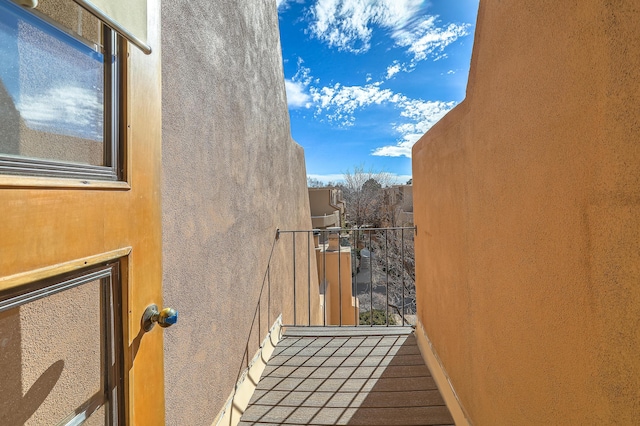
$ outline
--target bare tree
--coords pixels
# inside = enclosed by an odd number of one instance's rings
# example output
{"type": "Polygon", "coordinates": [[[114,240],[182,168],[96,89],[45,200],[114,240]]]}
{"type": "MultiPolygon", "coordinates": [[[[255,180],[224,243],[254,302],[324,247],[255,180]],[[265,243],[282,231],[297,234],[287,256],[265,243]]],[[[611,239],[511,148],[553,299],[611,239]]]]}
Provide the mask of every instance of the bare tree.
{"type": "Polygon", "coordinates": [[[400,317],[416,314],[415,295],[415,277],[414,234],[413,229],[382,230],[368,231],[361,226],[377,228],[384,226],[397,226],[400,207],[389,199],[389,192],[384,190],[396,183],[389,173],[370,170],[366,171],[361,165],[344,174],[343,196],[346,203],[346,210],[352,227],[357,228],[352,230],[353,236],[358,241],[355,245],[356,255],[360,256],[360,249],[364,247],[370,249],[370,279],[364,278],[368,284],[366,290],[356,283],[361,314],[370,318],[375,315],[379,321],[381,313],[385,322],[393,315],[400,317]],[[359,236],[367,237],[361,240],[359,236]]]}
{"type": "Polygon", "coordinates": [[[316,178],[311,177],[307,175],[307,186],[310,188],[317,188],[334,187],[338,186],[336,182],[330,181],[326,182],[326,183],[316,178]]]}
{"type": "Polygon", "coordinates": [[[356,280],[357,294],[359,300],[360,312],[366,317],[362,322],[368,324],[367,319],[372,311],[376,312],[376,318],[385,320],[387,311],[390,319],[394,316],[399,319],[395,323],[401,322],[400,318],[405,317],[405,323],[410,323],[405,316],[416,314],[415,289],[415,265],[414,242],[414,228],[405,229],[381,229],[373,231],[355,231],[353,235],[361,241],[362,246],[370,251],[367,263],[370,269],[366,269],[359,274],[360,281],[356,280]]]}
{"type": "Polygon", "coordinates": [[[399,317],[416,314],[415,287],[415,263],[413,231],[407,228],[406,230],[389,230],[376,232],[376,237],[372,241],[372,253],[371,264],[373,279],[374,308],[387,311],[391,314],[397,314],[399,317]]]}
{"type": "Polygon", "coordinates": [[[352,226],[359,227],[366,224],[376,227],[380,226],[382,217],[381,212],[382,208],[383,196],[382,188],[395,183],[390,173],[371,170],[366,171],[363,166],[355,166],[352,172],[348,169],[344,174],[344,183],[341,187],[346,205],[347,214],[352,226]]]}

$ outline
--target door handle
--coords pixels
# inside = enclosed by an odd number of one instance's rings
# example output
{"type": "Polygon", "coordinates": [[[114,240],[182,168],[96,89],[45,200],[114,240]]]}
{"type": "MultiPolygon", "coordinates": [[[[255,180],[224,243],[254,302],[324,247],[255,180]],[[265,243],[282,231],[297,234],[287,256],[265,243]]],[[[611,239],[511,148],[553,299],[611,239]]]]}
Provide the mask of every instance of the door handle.
{"type": "Polygon", "coordinates": [[[166,328],[178,322],[178,312],[172,308],[165,308],[159,311],[157,305],[153,304],[145,309],[142,319],[142,326],[145,332],[151,331],[157,322],[162,328],[166,328]]]}

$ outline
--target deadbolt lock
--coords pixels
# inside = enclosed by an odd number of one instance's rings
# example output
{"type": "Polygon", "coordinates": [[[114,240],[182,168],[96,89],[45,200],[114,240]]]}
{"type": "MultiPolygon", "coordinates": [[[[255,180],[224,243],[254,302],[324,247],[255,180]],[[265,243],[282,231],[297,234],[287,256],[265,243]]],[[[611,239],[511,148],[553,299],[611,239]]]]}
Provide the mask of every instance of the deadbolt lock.
{"type": "Polygon", "coordinates": [[[161,327],[165,328],[177,323],[178,319],[178,312],[172,308],[165,308],[158,312],[158,306],[154,304],[147,307],[143,315],[142,321],[142,325],[145,332],[151,331],[157,322],[161,327]]]}

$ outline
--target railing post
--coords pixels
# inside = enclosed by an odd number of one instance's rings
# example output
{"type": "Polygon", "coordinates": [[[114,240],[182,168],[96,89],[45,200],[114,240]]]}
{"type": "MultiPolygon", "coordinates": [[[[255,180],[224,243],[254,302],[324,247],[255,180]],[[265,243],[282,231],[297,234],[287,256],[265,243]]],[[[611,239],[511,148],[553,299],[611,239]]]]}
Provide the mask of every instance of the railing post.
{"type": "Polygon", "coordinates": [[[324,299],[323,304],[323,326],[326,326],[326,312],[327,296],[326,291],[327,287],[326,276],[326,250],[328,245],[327,242],[327,237],[326,230],[323,230],[323,274],[323,295],[324,299]]]}
{"type": "Polygon", "coordinates": [[[307,295],[308,303],[308,325],[311,326],[311,285],[310,281],[311,279],[310,256],[310,243],[311,245],[310,233],[314,231],[307,231],[307,249],[308,278],[308,291],[307,295]]]}
{"type": "Polygon", "coordinates": [[[358,313],[359,301],[357,295],[357,281],[358,267],[357,244],[357,230],[352,230],[351,236],[353,240],[351,254],[352,258],[351,260],[353,267],[353,278],[354,276],[352,291],[353,298],[354,304],[354,325],[358,327],[359,323],[358,313]]]}
{"type": "Polygon", "coordinates": [[[405,323],[405,270],[404,247],[404,227],[401,231],[401,262],[402,284],[402,327],[405,323]]]}
{"type": "Polygon", "coordinates": [[[386,268],[385,266],[386,278],[386,326],[389,327],[389,273],[388,250],[388,228],[385,232],[385,262],[386,268]]]}
{"type": "MultiPolygon", "coordinates": [[[[315,230],[324,237],[322,247],[315,250],[322,250],[322,258],[316,252],[316,259],[322,263],[322,270],[318,264],[319,278],[323,281],[321,291],[324,297],[321,313],[323,317],[321,326],[336,325],[343,327],[350,321],[345,315],[344,308],[353,309],[353,326],[360,326],[360,317],[356,308],[360,301],[358,284],[363,279],[358,273],[358,253],[360,237],[364,245],[369,251],[369,295],[370,327],[378,324],[388,327],[392,326],[390,315],[394,313],[394,324],[404,326],[407,322],[407,300],[409,300],[410,313],[415,311],[415,300],[413,282],[414,259],[407,257],[412,253],[413,241],[407,246],[405,230],[416,230],[408,227],[349,229],[337,227],[329,230],[315,230]],[[350,262],[349,269],[353,275],[350,281],[350,292],[343,295],[342,262],[342,249],[341,238],[344,234],[350,245],[350,262]],[[377,303],[381,304],[385,303],[385,309],[379,311],[385,314],[384,322],[374,319],[375,308],[373,295],[376,279],[379,285],[375,291],[377,303]],[[331,267],[337,271],[327,271],[327,260],[332,260],[327,254],[329,239],[331,239],[331,256],[335,253],[338,257],[336,264],[331,267]],[[338,273],[337,289],[328,287],[327,272],[338,273]],[[338,291],[338,297],[334,293],[331,299],[327,296],[328,290],[338,291]],[[401,324],[395,324],[395,313],[401,318],[401,324]],[[338,318],[332,315],[336,310],[335,302],[338,302],[338,318]],[[381,291],[382,284],[379,280],[384,280],[385,294],[381,291]],[[334,301],[329,312],[326,306],[334,301]],[[375,232],[376,245],[372,244],[375,232]],[[401,291],[397,291],[397,285],[401,285],[401,291]],[[384,246],[381,240],[384,232],[384,246]],[[375,267],[376,275],[372,274],[375,267]],[[390,230],[394,234],[389,236],[390,230]],[[401,302],[402,308],[398,306],[401,302]]],[[[289,230],[277,232],[276,242],[283,233],[292,233],[292,237],[293,309],[294,321],[289,325],[296,326],[311,326],[316,324],[311,320],[314,313],[312,294],[316,292],[311,283],[311,265],[312,243],[311,239],[313,230],[289,230]],[[307,310],[302,304],[301,321],[298,325],[298,296],[297,233],[307,232],[307,310]],[[307,321],[304,321],[304,311],[307,315],[307,321]]],[[[268,287],[266,317],[268,324],[271,320],[271,287],[270,276],[271,262],[268,263],[265,277],[268,287]]],[[[257,305],[258,329],[262,328],[262,314],[264,310],[261,298],[257,305]]],[[[364,289],[362,302],[366,303],[366,289],[364,289]]],[[[300,290],[304,294],[304,286],[300,290]]]]}
{"type": "Polygon", "coordinates": [[[297,325],[297,321],[296,300],[297,302],[296,295],[296,239],[296,233],[295,230],[292,234],[293,264],[293,315],[293,319],[294,325],[297,325]]]}
{"type": "Polygon", "coordinates": [[[339,326],[342,326],[342,291],[341,268],[341,255],[340,234],[340,230],[338,230],[338,266],[339,296],[339,326]]]}
{"type": "Polygon", "coordinates": [[[372,274],[373,266],[373,256],[372,243],[371,230],[369,230],[369,244],[368,248],[370,255],[369,261],[370,281],[369,288],[370,286],[370,326],[373,327],[373,272],[372,274]]]}

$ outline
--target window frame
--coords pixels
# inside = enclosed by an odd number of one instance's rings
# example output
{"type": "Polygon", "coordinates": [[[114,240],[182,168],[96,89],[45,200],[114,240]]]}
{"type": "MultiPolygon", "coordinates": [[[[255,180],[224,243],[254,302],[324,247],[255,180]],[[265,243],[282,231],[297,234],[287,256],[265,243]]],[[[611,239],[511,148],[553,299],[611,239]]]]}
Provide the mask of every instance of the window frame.
{"type": "MultiPolygon", "coordinates": [[[[13,176],[26,177],[43,177],[117,182],[125,180],[124,135],[123,127],[124,117],[122,113],[124,102],[124,54],[126,48],[124,39],[102,21],[103,40],[104,74],[104,94],[103,151],[104,166],[91,165],[58,160],[34,158],[0,153],[0,178],[13,176]]],[[[92,47],[93,43],[89,44],[81,38],[74,35],[51,19],[37,11],[26,10],[9,2],[9,7],[13,6],[21,10],[26,14],[33,25],[45,26],[56,32],[59,39],[70,44],[79,43],[92,47]]]]}
{"type": "Polygon", "coordinates": [[[100,280],[100,295],[102,312],[100,332],[103,337],[101,345],[102,349],[101,359],[103,391],[102,401],[97,401],[93,398],[88,400],[81,406],[81,410],[72,414],[61,420],[60,424],[69,425],[75,425],[80,424],[90,417],[97,407],[108,405],[105,414],[106,424],[110,426],[125,425],[124,394],[124,367],[122,291],[121,261],[112,261],[104,264],[83,269],[5,290],[0,292],[0,313],[75,288],[100,280]]]}

